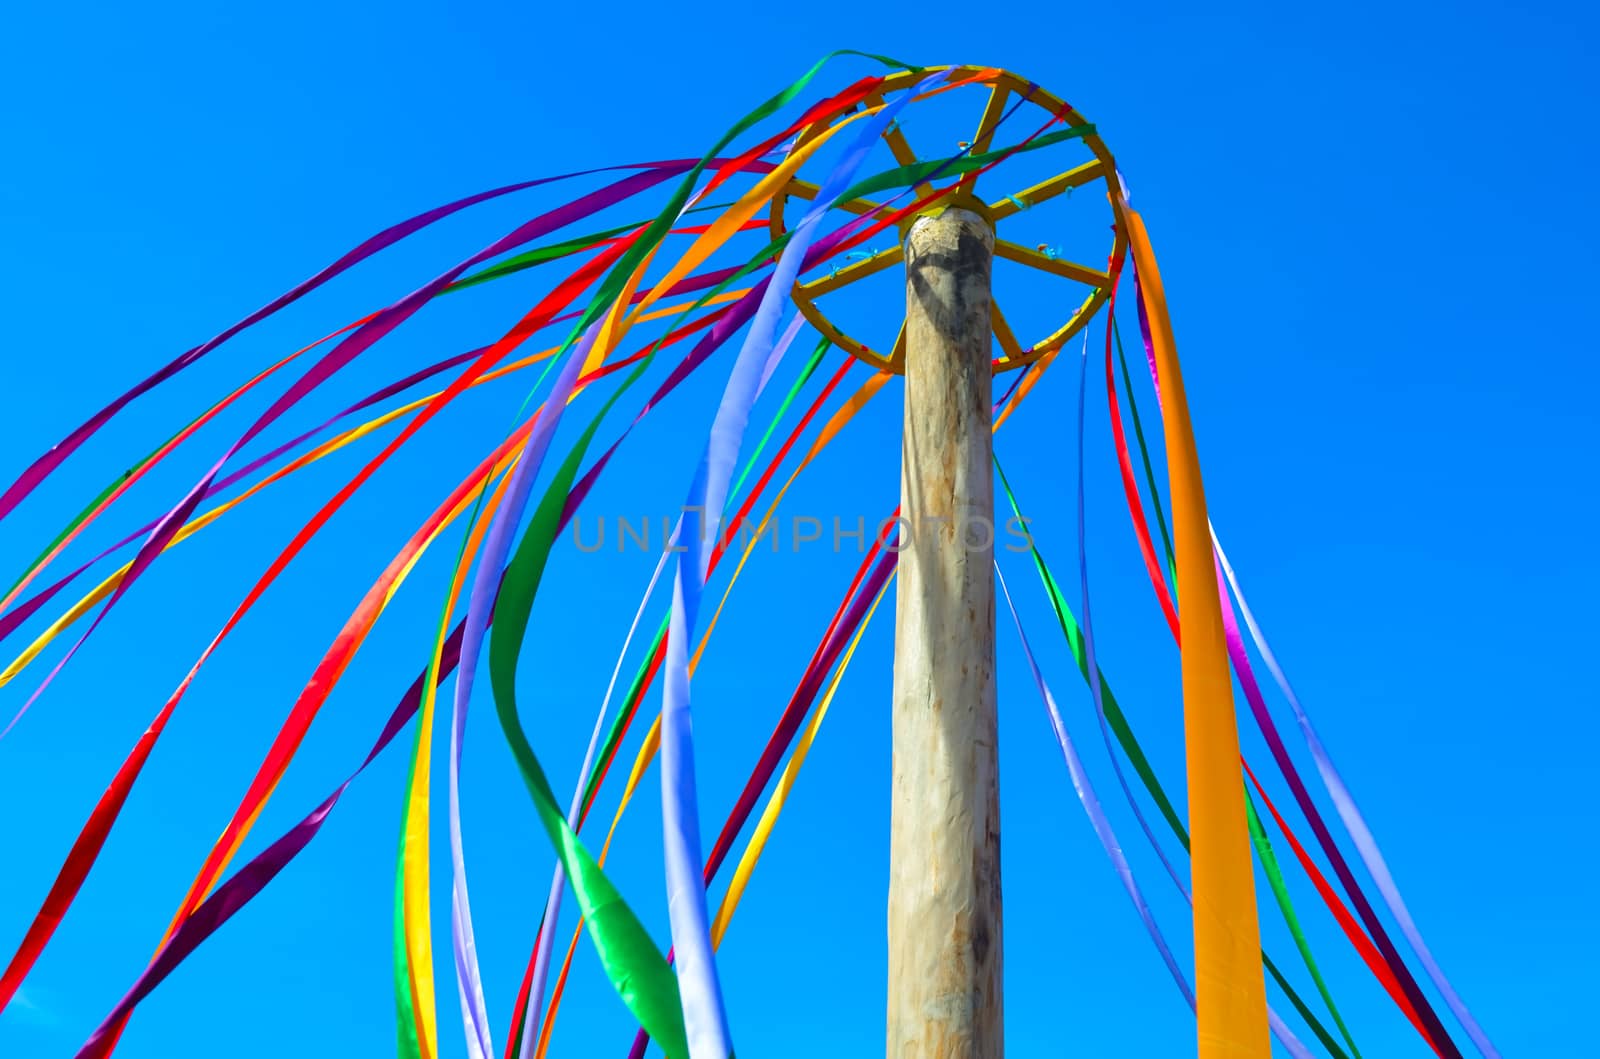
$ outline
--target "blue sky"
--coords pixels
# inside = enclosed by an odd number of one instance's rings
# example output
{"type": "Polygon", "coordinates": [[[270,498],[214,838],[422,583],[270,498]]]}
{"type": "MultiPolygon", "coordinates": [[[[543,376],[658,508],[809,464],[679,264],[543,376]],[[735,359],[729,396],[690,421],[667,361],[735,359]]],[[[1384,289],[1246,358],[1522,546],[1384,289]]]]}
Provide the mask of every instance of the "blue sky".
{"type": "MultiPolygon", "coordinates": [[[[1506,1056],[1583,1056],[1577,1016],[1600,927],[1588,891],[1595,714],[1582,602],[1594,595],[1595,205],[1588,195],[1596,18],[1577,4],[1351,5],[1305,12],[1276,5],[1050,9],[806,9],[389,5],[367,8],[290,4],[32,7],[11,14],[0,55],[8,162],[0,172],[5,284],[0,476],[8,481],[42,449],[137,378],[391,222],[475,190],[592,165],[697,154],[741,114],[835,47],[1008,67],[1051,87],[1099,126],[1151,227],[1172,305],[1215,521],[1273,642],[1376,830],[1433,951],[1506,1056]]],[[[0,1027],[0,1055],[68,1056],[133,980],[327,640],[411,528],[511,422],[525,386],[480,390],[428,430],[336,520],[209,666],[162,742],[78,903],[0,1027]]],[[[775,1058],[882,1048],[891,622],[884,612],[868,633],[719,959],[740,1054],[775,1058]]],[[[142,1006],[118,1054],[144,1056],[379,1054],[393,1045],[389,899],[405,762],[398,746],[358,781],[312,848],[142,1006]]],[[[163,560],[0,748],[0,946],[10,952],[110,774],[232,606],[305,518],[373,448],[328,461],[163,560]]],[[[1192,1022],[1093,839],[1003,616],[1000,653],[1008,1037],[1012,1055],[1175,1055],[1192,1051],[1192,1022]]],[[[417,239],[232,344],[122,417],[0,528],[0,556],[20,567],[87,496],[248,371],[415,286],[558,197],[488,207],[417,239]]],[[[820,548],[750,567],[694,687],[705,828],[717,828],[857,562],[820,548]]],[[[564,793],[653,557],[568,551],[545,585],[522,681],[535,744],[564,793]]],[[[1098,387],[1089,398],[1089,540],[1102,664],[1169,787],[1182,788],[1177,664],[1126,524],[1098,387]]],[[[469,865],[491,1015],[502,1034],[552,862],[484,697],[472,720],[464,791],[469,865]]],[[[253,853],[302,816],[355,765],[420,663],[454,538],[421,565],[329,704],[246,849],[253,853]]],[[[1075,371],[1056,370],[997,442],[1042,547],[1072,588],[1075,371]]],[[[478,292],[422,312],[281,429],[307,424],[419,364],[492,340],[539,292],[532,281],[478,292]]],[[[636,431],[594,498],[595,511],[669,513],[685,491],[726,356],[636,431]]],[[[1087,698],[1027,566],[1006,567],[1044,665],[1166,931],[1186,954],[1187,915],[1115,794],[1087,698]]],[[[874,517],[896,501],[897,385],[795,487],[795,510],[874,517]]],[[[1426,1055],[1295,871],[1294,896],[1357,1041],[1368,1056],[1426,1055]]],[[[584,951],[555,1036],[555,1056],[625,1052],[633,1025],[584,951]]],[[[613,878],[664,938],[657,786],[649,782],[620,830],[613,878]]],[[[249,420],[232,418],[130,497],[121,530],[164,509],[249,420]]],[[[443,902],[436,904],[443,1054],[462,1056],[443,902]]],[[[1017,313],[1056,318],[1048,296],[1017,286],[1017,313]]],[[[8,716],[33,689],[38,670],[0,691],[8,716]]],[[[1268,908],[1264,936],[1286,967],[1293,953],[1268,908]]],[[[824,81],[834,87],[872,68],[846,59],[824,81]]],[[[927,125],[929,154],[957,137],[927,125]]]]}

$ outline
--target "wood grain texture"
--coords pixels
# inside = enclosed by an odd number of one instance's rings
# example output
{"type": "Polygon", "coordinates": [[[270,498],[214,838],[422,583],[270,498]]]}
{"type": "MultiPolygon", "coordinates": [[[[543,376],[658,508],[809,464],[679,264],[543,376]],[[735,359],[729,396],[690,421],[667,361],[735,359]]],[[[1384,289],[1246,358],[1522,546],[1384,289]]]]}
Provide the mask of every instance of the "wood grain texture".
{"type": "Polygon", "coordinates": [[[888,1059],[999,1059],[1003,1056],[1002,939],[996,702],[990,295],[993,235],[988,223],[975,213],[953,208],[917,220],[906,241],[907,345],[902,477],[902,549],[899,561],[894,682],[887,1042],[888,1059]]]}

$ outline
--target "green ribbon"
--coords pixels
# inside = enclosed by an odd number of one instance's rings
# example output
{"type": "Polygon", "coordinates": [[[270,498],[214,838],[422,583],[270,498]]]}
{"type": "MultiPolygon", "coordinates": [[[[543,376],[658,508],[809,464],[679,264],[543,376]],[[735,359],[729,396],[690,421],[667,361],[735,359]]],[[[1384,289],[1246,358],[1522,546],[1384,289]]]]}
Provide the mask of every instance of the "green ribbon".
{"type": "Polygon", "coordinates": [[[1291,902],[1281,868],[1272,850],[1267,833],[1260,819],[1247,784],[1245,794],[1250,835],[1269,881],[1279,907],[1305,965],[1345,1042],[1356,1059],[1361,1059],[1361,1054],[1333,1000],[1325,981],[1315,961],[1308,942],[1291,902]]]}
{"type": "MultiPolygon", "coordinates": [[[[516,703],[515,676],[532,609],[566,501],[593,436],[615,403],[647,370],[659,349],[659,341],[597,411],[547,488],[508,565],[489,638],[489,675],[501,726],[542,823],[563,866],[604,969],[614,988],[649,1035],[670,1055],[682,1057],[688,1053],[675,975],[648,933],[567,822],[522,725],[516,703]]],[[[748,115],[725,134],[688,175],[663,211],[607,277],[573,329],[564,349],[619,296],[629,276],[680,213],[705,165],[737,135],[795,97],[820,70],[826,57],[797,82],[748,115]]],[[[766,261],[788,238],[787,232],[679,315],[688,314],[766,261]]]]}
{"type": "MultiPolygon", "coordinates": [[[[1260,819],[1247,783],[1245,791],[1249,831],[1278,906],[1304,964],[1341,1035],[1357,1059],[1361,1059],[1361,1055],[1333,999],[1314,957],[1307,938],[1292,903],[1282,871],[1260,819]]],[[[1117,351],[1128,407],[1158,526],[1167,554],[1170,569],[1173,562],[1171,541],[1154,476],[1151,460],[1118,330],[1113,323],[1117,351]]]]}
{"type": "MultiPolygon", "coordinates": [[[[400,859],[395,866],[395,913],[394,917],[395,981],[395,1039],[401,1059],[422,1059],[422,1047],[416,1039],[416,1005],[411,1004],[411,962],[405,952],[405,833],[405,822],[400,822],[400,859]]],[[[411,780],[406,778],[406,790],[411,791],[411,780]]]]}
{"type": "MultiPolygon", "coordinates": [[[[114,491],[125,481],[152,460],[173,439],[170,439],[111,482],[73,517],[69,522],[27,566],[5,593],[9,596],[45,559],[70,533],[74,530],[114,491]]],[[[176,438],[182,430],[172,436],[176,438]]]]}
{"type": "MultiPolygon", "coordinates": [[[[400,843],[400,854],[396,861],[392,941],[393,945],[393,974],[396,1003],[397,1031],[397,1048],[399,1059],[422,1059],[417,1028],[417,1015],[410,987],[410,963],[406,945],[404,917],[404,855],[406,844],[406,821],[402,813],[400,843]]],[[[409,797],[415,777],[415,756],[408,771],[405,804],[409,804],[409,797]]],[[[425,735],[419,725],[419,740],[425,735]]],[[[430,679],[433,668],[430,661],[430,679]]]]}
{"type": "MultiPolygon", "coordinates": [[[[698,165],[675,194],[672,206],[662,212],[608,276],[562,346],[563,352],[620,292],[633,267],[683,212],[691,213],[719,208],[709,205],[682,211],[693,184],[710,160],[736,136],[795,97],[829,59],[842,55],[861,55],[894,67],[921,70],[885,57],[846,50],[831,53],[810,70],[805,77],[738,124],[698,165]]],[[[856,183],[839,198],[843,202],[886,189],[913,186],[933,176],[960,176],[1016,154],[1040,149],[1093,133],[1095,126],[1086,124],[1042,135],[1024,143],[995,151],[916,163],[887,170],[856,183]]],[[[440,292],[446,294],[487,282],[578,253],[597,242],[634,230],[640,221],[537,248],[464,277],[440,292]]],[[[113,489],[155,457],[153,452],[102,490],[27,567],[16,583],[27,577],[57,543],[86,518],[113,489]]],[[[735,277],[740,279],[786,246],[790,233],[782,234],[735,277]]]]}
{"type": "MultiPolygon", "coordinates": [[[[1104,711],[1109,724],[1123,750],[1163,816],[1187,853],[1190,847],[1189,835],[1158,779],[1116,700],[1102,669],[1101,684],[1104,711]]],[[[1086,683],[1089,677],[1081,628],[1048,566],[1030,537],[1030,552],[1050,599],[1067,643],[1086,683]]],[[[1278,969],[1269,956],[1262,951],[1263,964],[1301,1016],[1331,1054],[1341,1059],[1350,1059],[1278,969]]],[[[995,465],[1004,492],[1016,517],[1026,522],[1003,469],[995,457],[995,465]]],[[[1269,846],[1257,845],[1265,864],[1270,861],[1269,878],[1276,874],[1281,883],[1281,872],[1269,846]]],[[[1281,892],[1280,907],[1288,907],[1287,889],[1281,892]]]]}
{"type": "MultiPolygon", "coordinates": [[[[636,222],[537,248],[471,274],[444,288],[440,295],[447,294],[497,279],[576,254],[603,240],[634,230],[643,222],[636,222]]],[[[214,414],[222,401],[218,401],[144,457],[118,476],[81,509],[35,558],[29,563],[7,591],[7,596],[43,562],[53,549],[75,529],[120,485],[143,468],[174,440],[207,416],[214,414]]],[[[707,206],[685,212],[695,212],[726,207],[707,206]]]]}
{"type": "MultiPolygon", "coordinates": [[[[603,770],[612,758],[631,721],[644,694],[651,659],[655,657],[667,633],[669,616],[664,615],[650,645],[636,671],[621,705],[596,756],[595,763],[587,780],[582,799],[585,813],[593,802],[603,770]]],[[[738,479],[739,485],[745,481],[776,428],[808,381],[813,377],[831,343],[826,338],[819,342],[799,375],[792,384],[768,426],[760,442],[750,456],[738,479]]],[[[525,1005],[516,1012],[513,1054],[520,1048],[520,1038],[525,1021],[525,1005]]],[[[496,633],[491,633],[491,666],[493,666],[496,633]]],[[[737,484],[730,492],[728,503],[730,508],[739,488],[737,484]]],[[[676,979],[672,978],[673,990],[673,1003],[676,1004],[676,979]]],[[[497,616],[496,631],[500,628],[504,619],[497,616]]],[[[505,608],[506,602],[503,589],[500,607],[505,608]]],[[[668,1050],[669,1055],[686,1055],[686,1052],[675,1052],[668,1050]]],[[[537,998],[528,997],[526,1003],[539,1002],[537,998]]],[[[577,883],[574,877],[574,892],[577,893],[577,883]]],[[[652,1032],[652,1038],[662,1041],[652,1032]]],[[[508,583],[511,575],[508,569],[508,583]]],[[[569,878],[573,878],[569,869],[569,878]]]]}
{"type": "MultiPolygon", "coordinates": [[[[598,751],[582,796],[582,812],[586,814],[597,792],[601,776],[612,758],[632,719],[643,696],[650,661],[658,652],[667,632],[669,615],[664,615],[650,646],[635,673],[617,713],[598,751]]],[[[824,338],[817,346],[775,413],[762,438],[747,462],[729,496],[729,505],[775,430],[802,389],[815,373],[831,343],[824,338]]],[[[526,1003],[537,1002],[530,996],[514,1013],[514,1040],[510,1054],[520,1054],[521,1035],[525,1024],[526,1003]]],[[[540,930],[545,926],[541,919],[540,930]]]]}
{"type": "Polygon", "coordinates": [[[521,722],[516,701],[516,672],[533,605],[555,538],[561,512],[578,472],[579,465],[603,417],[650,363],[647,357],[601,407],[554,476],[514,552],[499,594],[489,640],[489,675],[501,726],[540,820],[564,868],[607,976],[629,1009],[674,1056],[688,1055],[675,976],[647,931],[568,824],[521,722]]]}
{"type": "Polygon", "coordinates": [[[737,137],[799,96],[828,62],[841,55],[853,55],[871,59],[891,68],[913,70],[922,69],[886,57],[860,51],[838,50],[825,55],[799,79],[753,110],[732,126],[685,176],[673,193],[667,205],[608,275],[593,300],[573,328],[569,344],[619,296],[628,279],[663,237],[689,200],[697,181],[712,160],[737,137]]]}
{"type": "MultiPolygon", "coordinates": [[[[583,457],[604,417],[653,362],[659,342],[612,394],[589,423],[544,494],[515,551],[497,607],[497,619],[489,636],[489,671],[499,719],[541,821],[569,877],[593,941],[614,987],[647,1032],[673,1056],[687,1055],[675,976],[652,939],[567,823],[519,719],[515,696],[515,673],[532,608],[564,506],[583,457]]],[[[863,55],[895,68],[921,69],[868,53],[838,51],[818,62],[806,75],[739,121],[688,173],[664,209],[606,277],[563,343],[562,352],[619,296],[629,276],[682,213],[695,184],[710,161],[736,137],[798,96],[828,61],[843,54],[863,55]]],[[[1092,126],[1078,126],[1001,151],[899,167],[866,179],[845,193],[844,199],[919,183],[934,175],[961,175],[1020,151],[1036,150],[1092,132],[1092,126]]],[[[404,1058],[420,1054],[404,948],[403,851],[396,875],[396,982],[400,1053],[404,1058]]],[[[476,285],[576,253],[593,243],[636,228],[630,224],[539,248],[476,272],[446,290],[476,285]]],[[[784,233],[680,315],[687,315],[781,252],[790,237],[784,233]]],[[[611,751],[642,693],[644,670],[642,666],[607,743],[611,751]]],[[[154,457],[154,453],[101,492],[56,538],[57,542],[79,524],[119,483],[154,457]]],[[[779,412],[780,416],[820,361],[825,345],[820,346],[779,412]]],[[[590,779],[585,799],[592,796],[598,773],[590,779]]],[[[666,634],[664,621],[655,643],[666,634]]]]}

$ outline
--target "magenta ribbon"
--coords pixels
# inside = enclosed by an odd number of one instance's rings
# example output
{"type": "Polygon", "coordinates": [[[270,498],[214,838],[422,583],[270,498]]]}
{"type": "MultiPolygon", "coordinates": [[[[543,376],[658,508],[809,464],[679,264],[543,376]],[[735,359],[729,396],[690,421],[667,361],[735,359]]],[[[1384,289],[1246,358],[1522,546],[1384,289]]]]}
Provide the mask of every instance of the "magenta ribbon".
{"type": "Polygon", "coordinates": [[[246,430],[178,504],[162,518],[138,552],[125,575],[95,618],[31,695],[5,730],[10,731],[182,527],[212,488],[224,465],[233,455],[317,387],[420,309],[425,303],[471,267],[625,199],[675,175],[671,170],[654,170],[636,174],[563,205],[521,225],[379,313],[317,361],[246,430]]]}
{"type": "MultiPolygon", "coordinates": [[[[381,753],[417,711],[427,673],[423,671],[397,705],[367,757],[355,771],[309,815],[225,881],[174,931],[157,955],[77,1055],[81,1059],[98,1055],[101,1038],[164,980],[172,970],[256,895],[310,842],[351,782],[381,753]]],[[[761,280],[724,314],[658,388],[630,425],[629,431],[748,320],[771,277],[761,280]]],[[[562,512],[557,533],[563,532],[621,442],[621,437],[574,487],[562,512]]],[[[463,618],[446,641],[435,680],[441,684],[458,664],[466,624],[463,618]]],[[[807,256],[808,265],[825,257],[847,234],[842,231],[818,242],[807,256]]],[[[892,566],[892,555],[887,567],[874,572],[872,583],[880,587],[892,566]]],[[[830,660],[844,647],[842,638],[829,639],[830,660]]],[[[851,612],[858,624],[867,605],[863,599],[851,612]]],[[[814,697],[821,678],[809,693],[814,697]]]]}
{"type": "MultiPolygon", "coordinates": [[[[1096,794],[1068,733],[1058,706],[1034,657],[1014,603],[997,564],[995,570],[1015,624],[1024,653],[1048,712],[1051,725],[1063,753],[1075,791],[1103,848],[1118,874],[1145,927],[1191,1010],[1195,1008],[1194,993],[1173,955],[1140,890],[1112,826],[1096,794]]],[[[1273,1008],[1268,1007],[1269,1028],[1295,1059],[1314,1059],[1273,1008]]],[[[1187,889],[1180,883],[1180,888],[1188,898],[1187,889]]]]}
{"type": "MultiPolygon", "coordinates": [[[[167,977],[175,967],[256,895],[311,841],[348,786],[388,744],[418,710],[427,671],[423,671],[391,714],[380,736],[361,766],[308,816],[224,882],[174,931],[157,955],[77,1054],[78,1059],[86,1059],[103,1054],[106,1034],[167,977]]],[[[767,280],[763,281],[732,306],[657,389],[635,423],[669,393],[747,321],[767,280]]],[[[435,682],[442,683],[458,664],[466,625],[464,618],[446,640],[435,682]]],[[[569,494],[556,533],[563,531],[597,478],[604,459],[569,494]]],[[[826,252],[821,242],[816,251],[826,252]]],[[[615,443],[606,458],[616,451],[615,443]]]]}
{"type": "Polygon", "coordinates": [[[718,538],[724,504],[742,440],[768,358],[776,343],[781,312],[821,221],[895,116],[920,91],[949,78],[946,70],[931,75],[863,122],[862,129],[826,178],[809,210],[797,225],[781,255],[727,383],[685,504],[685,510],[700,510],[703,523],[688,534],[677,566],[664,669],[660,748],[664,842],[669,919],[690,1059],[728,1059],[733,1050],[710,934],[695,779],[688,657],[710,558],[708,542],[718,538]]]}
{"type": "MultiPolygon", "coordinates": [[[[1418,930],[1368,826],[1254,618],[1213,529],[1212,537],[1220,574],[1225,576],[1258,651],[1290,704],[1323,783],[1362,860],[1388,908],[1434,984],[1485,1059],[1500,1059],[1500,1054],[1447,979],[1418,930]]],[[[1226,590],[1222,593],[1230,654],[1247,670],[1249,663],[1226,590]]]]}
{"type": "MultiPolygon", "coordinates": [[[[332,416],[320,424],[279,445],[215,482],[209,492],[214,495],[230,487],[349,416],[379,403],[450,369],[477,359],[489,350],[486,346],[455,355],[418,370],[400,380],[390,383],[332,416]]],[[[0,642],[5,639],[62,590],[97,563],[153,530],[161,522],[158,518],[118,540],[55,582],[0,616],[0,642]]],[[[729,267],[687,277],[671,286],[667,294],[687,293],[713,286],[733,276],[739,270],[729,267]]],[[[551,319],[550,326],[582,316],[582,310],[574,310],[551,319]]]]}
{"type": "MultiPolygon", "coordinates": [[[[699,160],[686,159],[611,166],[525,181],[482,192],[432,209],[390,227],[369,238],[320,271],[206,341],[186,351],[101,409],[35,460],[0,497],[0,520],[4,518],[86,441],[131,402],[188,367],[231,338],[282,309],[362,261],[429,225],[471,206],[518,191],[588,175],[629,170],[658,170],[670,175],[689,171],[699,160]]],[[[756,172],[770,172],[774,165],[763,161],[750,163],[749,168],[756,172]]],[[[711,167],[728,164],[728,159],[717,159],[711,167]]]]}
{"type": "MultiPolygon", "coordinates": [[[[1088,353],[1088,336],[1086,331],[1081,358],[1077,418],[1078,445],[1077,496],[1080,582],[1082,595],[1084,659],[1098,725],[1122,793],[1148,841],[1186,902],[1193,906],[1191,892],[1159,844],[1127,782],[1114,746],[1104,708],[1103,684],[1095,650],[1087,553],[1085,471],[1086,439],[1085,423],[1088,353]]],[[[997,565],[996,570],[1024,650],[1043,697],[1079,799],[1163,959],[1192,1010],[1196,1009],[1194,993],[1177,965],[1134,880],[1132,870],[1084,770],[1054,700],[1033,657],[1014,604],[997,565]]],[[[1297,1059],[1311,1059],[1308,1051],[1269,1004],[1268,1011],[1269,1028],[1297,1059]]]]}
{"type": "MultiPolygon", "coordinates": [[[[1285,747],[1253,675],[1229,605],[1223,605],[1224,626],[1233,628],[1227,637],[1229,654],[1252,714],[1284,779],[1366,928],[1428,1031],[1428,1035],[1449,1059],[1460,1059],[1460,1054],[1416,981],[1400,956],[1333,839],[1285,747]]],[[[1151,345],[1148,320],[1142,310],[1139,319],[1142,338],[1148,349],[1151,345]]],[[[1138,271],[1135,265],[1136,302],[1143,306],[1142,291],[1138,271]]],[[[1218,559],[1218,576],[1223,578],[1218,559]]]]}
{"type": "MultiPolygon", "coordinates": [[[[639,605],[617,659],[611,679],[597,715],[585,756],[569,806],[568,823],[576,834],[580,825],[582,798],[604,730],[604,723],[622,666],[650,599],[666,566],[682,527],[681,515],[670,537],[667,550],[663,551],[639,605]]],[[[529,1059],[536,1049],[537,1032],[542,1002],[555,940],[555,930],[545,930],[540,933],[535,954],[519,1054],[522,1059],[529,1059]]],[[[764,390],[783,355],[801,330],[806,318],[797,314],[775,344],[766,364],[758,389],[758,396],[764,390]]],[[[554,869],[542,922],[554,925],[558,920],[564,892],[565,874],[563,866],[558,862],[554,869]]]]}

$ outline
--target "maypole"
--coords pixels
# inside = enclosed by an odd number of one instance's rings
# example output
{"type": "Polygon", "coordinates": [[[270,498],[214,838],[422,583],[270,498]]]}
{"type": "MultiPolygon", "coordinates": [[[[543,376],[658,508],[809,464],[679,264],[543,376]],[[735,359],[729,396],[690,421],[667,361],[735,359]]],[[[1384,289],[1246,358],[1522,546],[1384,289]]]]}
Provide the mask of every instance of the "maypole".
{"type": "Polygon", "coordinates": [[[990,288],[994,231],[979,212],[952,206],[915,220],[905,244],[907,313],[899,571],[893,689],[893,755],[890,856],[887,1056],[891,1059],[1002,1057],[1002,919],[995,663],[994,526],[990,288]]]}
{"type": "MultiPolygon", "coordinates": [[[[99,493],[49,541],[21,556],[0,604],[0,639],[28,637],[0,677],[3,689],[64,637],[67,649],[0,714],[0,741],[31,735],[17,724],[108,615],[168,552],[281,480],[398,422],[400,429],[292,536],[148,723],[100,796],[0,973],[0,1015],[14,1002],[86,885],[164,731],[216,650],[250,634],[246,616],[371,476],[459,397],[540,365],[508,431],[440,499],[359,599],[288,712],[143,970],[78,1050],[78,1059],[109,1059],[142,1002],[309,846],[348,788],[414,719],[417,726],[396,867],[393,972],[402,1056],[441,1056],[434,923],[448,923],[468,1056],[543,1059],[581,936],[589,936],[605,982],[627,1009],[635,1059],[653,1042],[672,1059],[732,1059],[734,1038],[716,952],[867,624],[896,577],[892,718],[886,1049],[887,1059],[1002,1059],[1005,1047],[996,641],[995,433],[1102,309],[1109,418],[1135,537],[1180,656],[1188,799],[1169,798],[1099,665],[1089,609],[1082,450],[1089,343],[1077,365],[1080,623],[1029,531],[1026,549],[1089,692],[1078,703],[1099,727],[1127,804],[1193,915],[1193,967],[1186,968],[1157,923],[1006,591],[1008,605],[1077,799],[1184,1001],[1194,1008],[1199,1059],[1267,1059],[1272,1036],[1296,1059],[1313,1055],[1277,1010],[1292,1011],[1330,1059],[1361,1059],[1312,953],[1263,823],[1243,789],[1246,775],[1342,933],[1430,1051],[1444,1059],[1463,1055],[1344,858],[1270,717],[1232,606],[1289,705],[1358,856],[1431,983],[1485,1059],[1499,1056],[1427,950],[1367,826],[1266,642],[1211,531],[1177,350],[1154,252],[1106,145],[1078,112],[1031,81],[989,66],[911,67],[880,59],[892,72],[862,78],[731,154],[735,140],[797,99],[824,64],[746,115],[706,155],[528,181],[457,201],[387,229],[211,340],[187,350],[49,447],[0,496],[2,521],[117,414],[236,335],[397,241],[480,202],[568,179],[608,182],[526,221],[422,286],[249,376],[99,493]],[[694,743],[692,679],[734,586],[796,477],[896,377],[903,378],[900,503],[861,562],[708,852],[694,743]],[[557,796],[527,723],[543,682],[521,681],[523,651],[566,620],[540,589],[586,499],[635,426],[742,332],[682,508],[704,520],[672,532],[632,623],[605,697],[571,799],[557,796]],[[359,765],[298,824],[265,845],[251,835],[313,725],[395,595],[454,523],[465,534],[425,657],[359,765]],[[529,832],[547,837],[559,863],[547,895],[512,918],[531,954],[521,982],[487,982],[476,953],[508,932],[473,929],[459,798],[467,715],[480,669],[513,764],[532,802],[529,832]],[[567,270],[501,338],[412,372],[244,463],[307,410],[295,407],[433,299],[536,268],[567,270]],[[162,514],[62,575],[55,561],[130,507],[120,499],[236,401],[281,385],[281,393],[162,514]],[[641,916],[606,872],[618,822],[652,766],[660,767],[668,932],[641,916]],[[1123,364],[1126,405],[1168,563],[1158,559],[1122,421],[1113,364],[1115,293],[1126,264],[1163,429],[1167,508],[1123,364]],[[1346,895],[1334,891],[1241,753],[1231,683],[1235,676],[1282,777],[1346,895]],[[1111,237],[1101,266],[1015,234],[1078,188],[1111,237]],[[1254,855],[1340,1041],[1260,946],[1254,855]],[[937,99],[983,99],[970,140],[920,161],[899,124],[937,99]],[[1024,344],[1001,305],[1021,298],[1003,275],[1021,265],[1070,293],[1052,331],[1024,344]],[[753,411],[804,322],[822,337],[752,453],[744,449],[753,411]],[[871,299],[873,345],[848,332],[837,292],[902,266],[905,302],[871,299]],[[1088,152],[1077,165],[1025,187],[978,188],[1012,158],[1062,144],[1088,152]],[[449,807],[449,915],[435,905],[430,798],[449,807]],[[657,365],[665,374],[609,447],[589,453],[618,402],[657,365]],[[442,700],[452,708],[446,797],[431,796],[431,728],[442,700]],[[1121,768],[1125,757],[1189,861],[1169,858],[1121,768]],[[608,777],[623,789],[603,845],[585,824],[608,777]],[[773,453],[764,449],[814,374],[829,379],[773,453]],[[562,958],[556,944],[564,891],[583,913],[562,958]],[[628,683],[617,682],[652,609],[657,631],[628,683]],[[72,604],[56,595],[107,561],[121,562],[72,604]],[[816,435],[774,496],[767,487],[813,423],[816,435]],[[631,222],[573,236],[612,209],[638,211],[631,222]],[[896,164],[869,176],[863,164],[883,144],[896,164]],[[855,361],[856,390],[822,415],[855,361]],[[519,347],[550,330],[567,337],[531,355],[519,347]],[[758,802],[771,791],[751,838],[733,855],[758,802]],[[1290,1008],[1269,1008],[1263,967],[1290,1008]],[[999,399],[994,375],[1021,369],[999,399]],[[887,250],[860,249],[882,233],[896,237],[887,250]],[[621,748],[644,728],[630,769],[621,748]],[[837,150],[831,171],[804,168],[837,150]],[[670,611],[651,592],[670,584],[670,611]],[[562,417],[586,424],[568,440],[562,417]],[[766,501],[755,534],[745,519],[766,501]]],[[[674,474],[668,449],[648,453],[654,477],[674,474]]],[[[768,1050],[755,1033],[745,1055],[768,1050]]]]}
{"type": "MultiPolygon", "coordinates": [[[[990,203],[977,196],[980,168],[935,191],[940,169],[930,164],[915,189],[933,200],[900,222],[901,244],[796,288],[795,301],[819,330],[875,368],[905,376],[894,664],[886,1055],[891,1059],[985,1059],[1004,1055],[1002,899],[995,657],[993,375],[1052,356],[1107,303],[1111,274],[997,237],[997,221],[1101,179],[1111,193],[1119,186],[1110,154],[1091,129],[1084,138],[1095,159],[990,203]],[[1064,325],[1030,346],[1020,344],[990,290],[995,255],[1090,288],[1064,325]],[[887,356],[843,332],[817,300],[871,273],[904,261],[906,315],[887,356]]],[[[989,151],[1001,121],[1021,110],[1050,115],[1070,127],[1087,128],[1077,113],[1037,85],[1008,72],[965,67],[956,74],[982,77],[989,90],[972,139],[959,145],[964,159],[989,151]]],[[[920,165],[903,134],[892,128],[884,138],[901,165],[920,165]]],[[[863,198],[842,204],[844,211],[866,215],[882,207],[863,198]]],[[[815,187],[797,181],[787,190],[799,198],[814,198],[815,187]]],[[[1119,229],[1107,260],[1119,260],[1124,246],[1119,229]]],[[[905,86],[907,75],[893,75],[884,92],[905,86]]],[[[784,212],[781,199],[773,209],[775,232],[784,212]]]]}

